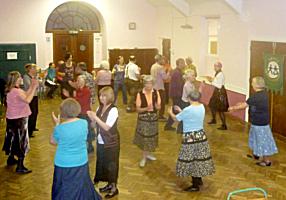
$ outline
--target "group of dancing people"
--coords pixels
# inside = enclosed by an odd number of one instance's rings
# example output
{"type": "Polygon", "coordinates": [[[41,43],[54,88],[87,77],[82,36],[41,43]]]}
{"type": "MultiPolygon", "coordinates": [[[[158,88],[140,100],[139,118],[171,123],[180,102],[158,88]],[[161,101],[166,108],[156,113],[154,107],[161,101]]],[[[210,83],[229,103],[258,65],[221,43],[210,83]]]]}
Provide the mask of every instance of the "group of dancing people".
{"type": "MultiPolygon", "coordinates": [[[[78,63],[77,68],[78,76],[75,83],[71,78],[65,78],[70,72],[65,69],[58,73],[62,75],[61,91],[63,100],[60,106],[60,114],[52,113],[52,118],[55,125],[54,131],[50,136],[50,143],[57,146],[54,163],[54,174],[52,190],[52,199],[102,199],[93,186],[101,182],[108,182],[105,186],[99,189],[99,193],[106,193],[105,198],[111,198],[119,194],[117,184],[119,171],[120,135],[117,127],[119,115],[117,104],[117,96],[119,87],[123,90],[123,103],[127,105],[126,111],[131,113],[134,109],[138,114],[133,142],[142,152],[142,157],[139,162],[139,167],[144,168],[148,161],[158,160],[154,154],[158,144],[158,138],[159,134],[158,121],[166,121],[164,131],[176,131],[182,135],[182,140],[176,166],[176,176],[181,177],[192,177],[192,184],[183,190],[191,192],[199,191],[203,183],[202,178],[215,173],[215,168],[207,138],[207,134],[204,129],[205,107],[200,101],[201,95],[205,86],[204,81],[198,86],[195,81],[197,74],[196,67],[192,64],[192,60],[188,58],[187,66],[184,59],[180,58],[176,60],[176,67],[173,71],[163,66],[167,61],[160,55],[156,55],[155,63],[151,68],[150,75],[141,75],[135,57],[131,55],[129,64],[125,65],[123,58],[120,56],[113,72],[108,70],[108,62],[102,62],[102,67],[97,78],[99,105],[96,111],[92,111],[91,104],[95,102],[94,82],[87,70],[85,63],[78,63]],[[96,138],[96,172],[92,183],[89,173],[88,156],[94,137],[96,138]],[[166,81],[169,85],[169,94],[173,104],[168,111],[169,116],[168,120],[164,115],[166,99],[166,81]],[[114,73],[114,91],[108,79],[114,73]],[[130,98],[128,103],[125,91],[125,83],[129,91],[130,98]],[[178,122],[178,128],[173,127],[174,122],[178,122]],[[88,78],[92,84],[88,85],[88,78]]],[[[215,77],[205,77],[215,88],[209,104],[213,118],[208,124],[216,124],[215,116],[218,111],[223,124],[217,129],[227,131],[224,112],[228,111],[232,112],[249,107],[251,126],[249,138],[249,147],[253,152],[247,156],[261,161],[256,164],[260,166],[271,166],[270,156],[278,152],[269,124],[268,98],[265,89],[265,83],[263,77],[253,77],[252,86],[255,92],[246,102],[229,107],[226,91],[224,87],[224,76],[222,72],[222,64],[218,62],[214,64],[215,77]]],[[[35,78],[31,77],[29,86],[26,91],[20,88],[23,81],[20,72],[14,71],[9,73],[6,89],[7,95],[6,131],[3,149],[8,156],[7,165],[17,165],[16,172],[23,174],[32,172],[24,166],[24,159],[29,150],[29,140],[28,121],[31,114],[30,104],[40,83],[35,78]]],[[[66,62],[72,58],[69,54],[66,62]]]]}

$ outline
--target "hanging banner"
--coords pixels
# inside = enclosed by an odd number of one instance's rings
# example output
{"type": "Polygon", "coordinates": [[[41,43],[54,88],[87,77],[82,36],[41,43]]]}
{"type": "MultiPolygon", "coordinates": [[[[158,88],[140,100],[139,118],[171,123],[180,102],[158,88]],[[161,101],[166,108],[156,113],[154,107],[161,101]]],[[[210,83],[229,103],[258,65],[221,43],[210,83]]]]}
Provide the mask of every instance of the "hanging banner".
{"type": "Polygon", "coordinates": [[[272,91],[275,92],[279,92],[280,90],[280,94],[283,95],[283,93],[284,87],[283,89],[284,81],[284,76],[283,78],[284,70],[284,56],[282,55],[272,54],[268,53],[264,53],[264,75],[265,83],[267,87],[267,89],[272,91]]]}

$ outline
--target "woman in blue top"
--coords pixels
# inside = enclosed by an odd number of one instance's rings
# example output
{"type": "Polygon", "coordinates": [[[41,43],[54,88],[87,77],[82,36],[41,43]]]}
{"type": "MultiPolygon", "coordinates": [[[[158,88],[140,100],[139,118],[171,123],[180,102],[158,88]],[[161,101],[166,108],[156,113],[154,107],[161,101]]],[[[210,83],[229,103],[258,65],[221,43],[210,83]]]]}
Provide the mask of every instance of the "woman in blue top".
{"type": "Polygon", "coordinates": [[[47,74],[45,84],[48,88],[49,86],[49,92],[48,90],[47,97],[49,98],[53,98],[53,95],[55,91],[58,87],[59,86],[55,83],[56,73],[55,64],[51,62],[50,64],[49,62],[49,69],[48,67],[47,74]]]}
{"type": "Polygon", "coordinates": [[[79,103],[75,99],[69,98],[64,100],[60,106],[60,114],[57,118],[53,112],[52,114],[54,123],[56,124],[54,131],[50,138],[50,143],[57,146],[54,164],[55,164],[52,192],[52,200],[58,200],[72,199],[83,200],[100,200],[101,198],[95,190],[89,175],[88,159],[86,143],[88,131],[88,125],[86,120],[77,118],[81,110],[79,103]],[[63,119],[61,123],[61,118],[63,119]]]}
{"type": "Polygon", "coordinates": [[[271,166],[270,156],[278,152],[278,150],[271,131],[269,124],[269,106],[268,95],[265,89],[265,80],[261,77],[257,76],[252,79],[252,86],[255,92],[248,98],[246,102],[242,103],[238,103],[238,104],[229,108],[229,111],[239,110],[240,109],[244,109],[249,106],[249,113],[251,125],[249,132],[249,146],[252,151],[253,155],[247,155],[248,157],[252,157],[257,160],[262,156],[262,161],[257,163],[257,165],[262,166],[271,166]]]}
{"type": "Polygon", "coordinates": [[[177,176],[181,177],[185,177],[192,176],[192,184],[193,185],[183,190],[191,192],[199,191],[199,186],[203,184],[202,179],[203,176],[212,175],[214,172],[214,165],[212,159],[211,154],[206,135],[204,131],[203,126],[205,114],[205,110],[204,105],[199,102],[201,95],[198,91],[194,90],[189,93],[188,98],[191,105],[181,110],[179,106],[174,106],[174,109],[180,113],[176,115],[173,112],[172,107],[169,111],[170,116],[176,121],[183,121],[183,132],[182,143],[180,151],[177,162],[176,171],[177,176]]]}
{"type": "Polygon", "coordinates": [[[124,80],[125,75],[125,71],[126,65],[125,65],[123,56],[119,56],[118,59],[118,63],[116,64],[115,65],[112,71],[112,73],[114,76],[114,88],[115,104],[116,104],[118,95],[118,91],[120,87],[122,90],[122,92],[123,104],[127,105],[127,91],[126,86],[124,80]]]}

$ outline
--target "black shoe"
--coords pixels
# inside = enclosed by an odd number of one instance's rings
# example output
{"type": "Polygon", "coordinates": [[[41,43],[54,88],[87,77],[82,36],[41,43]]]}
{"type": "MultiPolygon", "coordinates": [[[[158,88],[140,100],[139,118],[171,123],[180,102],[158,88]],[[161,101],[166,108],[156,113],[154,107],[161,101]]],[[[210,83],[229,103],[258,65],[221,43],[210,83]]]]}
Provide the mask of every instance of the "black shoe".
{"type": "Polygon", "coordinates": [[[203,185],[203,182],[201,177],[198,181],[198,185],[201,186],[203,185]]]}
{"type": "Polygon", "coordinates": [[[16,173],[23,174],[27,174],[32,172],[32,170],[30,170],[23,166],[24,167],[17,167],[16,169],[16,173]]]}
{"type": "Polygon", "coordinates": [[[18,163],[18,160],[15,159],[14,156],[9,156],[7,160],[7,166],[11,166],[14,165],[18,163]]]}
{"type": "Polygon", "coordinates": [[[112,190],[112,185],[107,184],[107,185],[102,188],[99,188],[99,192],[102,193],[106,192],[110,192],[111,188],[112,190]]]}
{"type": "Polygon", "coordinates": [[[219,130],[227,130],[227,126],[225,125],[220,126],[222,127],[216,128],[219,130]]]}
{"type": "Polygon", "coordinates": [[[166,131],[176,131],[176,128],[167,126],[165,126],[164,129],[166,131]]]}
{"type": "Polygon", "coordinates": [[[199,187],[191,186],[185,189],[184,190],[184,191],[191,192],[196,192],[200,190],[200,188],[199,187]]]}
{"type": "Polygon", "coordinates": [[[110,192],[107,194],[105,196],[106,199],[109,199],[119,194],[119,192],[117,188],[114,192],[110,192]]]}
{"type": "Polygon", "coordinates": [[[259,156],[248,154],[247,153],[247,157],[250,158],[257,160],[259,160],[259,156]]]}
{"type": "Polygon", "coordinates": [[[34,131],[39,131],[39,129],[37,128],[35,128],[34,131]]]}
{"type": "Polygon", "coordinates": [[[36,136],[32,134],[33,135],[29,135],[29,138],[34,138],[36,136]]]}
{"type": "Polygon", "coordinates": [[[212,120],[209,122],[207,123],[210,124],[216,124],[216,120],[212,119],[214,120],[212,120]]]}

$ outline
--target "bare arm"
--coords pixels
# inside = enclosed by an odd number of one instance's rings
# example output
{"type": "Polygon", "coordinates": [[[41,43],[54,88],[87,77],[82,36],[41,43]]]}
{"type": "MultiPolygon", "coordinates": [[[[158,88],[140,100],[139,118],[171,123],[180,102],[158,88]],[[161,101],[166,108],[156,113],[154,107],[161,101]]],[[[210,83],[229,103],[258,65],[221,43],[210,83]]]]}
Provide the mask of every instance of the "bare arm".
{"type": "MultiPolygon", "coordinates": [[[[54,112],[52,112],[52,117],[53,121],[56,126],[60,124],[60,115],[56,116],[58,117],[55,116],[54,112]]],[[[53,134],[51,134],[50,137],[50,144],[55,145],[57,145],[57,143],[54,138],[53,134]]]]}
{"type": "Polygon", "coordinates": [[[38,83],[39,84],[37,80],[36,79],[32,79],[32,82],[28,90],[29,91],[24,92],[26,91],[20,90],[20,94],[19,95],[22,100],[27,103],[30,103],[32,100],[35,92],[38,87],[38,83]]]}
{"type": "Polygon", "coordinates": [[[234,106],[229,107],[228,111],[233,111],[240,110],[244,109],[248,107],[248,104],[245,102],[241,102],[239,103],[238,103],[234,106]]]}
{"type": "Polygon", "coordinates": [[[159,110],[161,109],[161,100],[159,92],[157,90],[157,102],[155,104],[156,109],[159,110]]]}
{"type": "Polygon", "coordinates": [[[177,121],[176,116],[173,112],[173,110],[171,106],[169,109],[169,114],[172,119],[176,122],[178,122],[178,119],[177,121]]]}
{"type": "Polygon", "coordinates": [[[92,120],[91,121],[95,122],[105,131],[111,130],[109,129],[112,128],[100,119],[98,118],[95,112],[91,111],[87,111],[87,113],[88,117],[92,120]]]}

